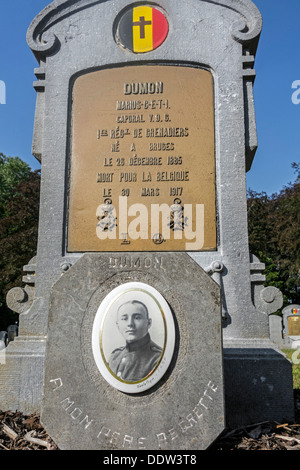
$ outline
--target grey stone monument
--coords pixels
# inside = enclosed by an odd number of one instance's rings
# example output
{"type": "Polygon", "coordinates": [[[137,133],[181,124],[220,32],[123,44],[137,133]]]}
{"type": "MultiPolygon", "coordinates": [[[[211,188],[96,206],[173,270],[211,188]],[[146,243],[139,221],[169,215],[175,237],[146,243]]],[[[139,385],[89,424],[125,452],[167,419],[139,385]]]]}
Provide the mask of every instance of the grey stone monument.
{"type": "MultiPolygon", "coordinates": [[[[122,259],[121,255],[86,254],[53,286],[50,312],[42,421],[48,431],[62,449],[143,450],[195,450],[208,448],[224,428],[223,366],[221,332],[221,311],[219,286],[190,258],[184,253],[159,253],[129,254],[123,268],[118,264],[122,259]],[[147,303],[147,285],[163,293],[167,304],[172,307],[175,323],[175,350],[165,351],[171,361],[166,373],[151,374],[146,381],[130,380],[128,375],[122,376],[122,381],[118,386],[118,377],[112,377],[113,383],[109,384],[105,377],[108,367],[100,363],[100,374],[94,358],[91,343],[99,306],[114,289],[118,290],[117,297],[127,294],[134,281],[139,290],[144,287],[143,299],[147,303]]],[[[153,339],[157,320],[150,305],[149,312],[153,321],[149,331],[153,339]]],[[[171,325],[166,324],[167,341],[171,340],[171,325]]],[[[126,350],[126,355],[121,352],[123,363],[131,353],[126,350]]],[[[114,323],[107,328],[115,337],[114,323]]],[[[165,316],[167,307],[162,306],[165,316]]],[[[137,292],[132,291],[136,300],[137,292]]]]}
{"type": "Polygon", "coordinates": [[[30,25],[26,39],[40,66],[35,70],[37,101],[32,152],[42,164],[41,199],[37,256],[25,267],[24,288],[11,289],[7,299],[8,306],[20,314],[19,336],[6,348],[6,364],[0,366],[1,395],[0,409],[42,410],[43,422],[63,448],[80,448],[73,434],[73,424],[86,431],[82,445],[98,448],[206,448],[223,428],[223,386],[227,426],[236,426],[269,420],[294,420],[291,364],[269,338],[269,316],[282,307],[282,295],[276,288],[264,287],[263,264],[249,253],[247,223],[246,172],[250,170],[257,146],[253,91],[255,77],[254,62],[262,25],[260,12],[251,0],[165,0],[137,5],[126,0],[56,0],[43,10],[30,25]],[[101,344],[111,290],[132,282],[149,285],[165,301],[172,333],[157,365],[137,393],[139,380],[119,391],[119,370],[114,372],[101,344]],[[150,230],[145,220],[151,208],[166,202],[170,208],[167,224],[162,229],[155,216],[150,230]],[[149,407],[158,421],[153,434],[146,425],[144,434],[139,426],[137,415],[149,407]],[[168,393],[174,398],[176,377],[183,407],[171,420],[168,393]],[[219,331],[218,303],[218,285],[221,291],[222,335],[219,331]],[[122,411],[120,432],[115,427],[115,410],[122,411]],[[98,321],[101,340],[92,342],[98,321]],[[136,409],[131,425],[127,410],[136,409]],[[43,373],[45,399],[42,407],[43,373]],[[221,343],[225,369],[221,365],[221,343]],[[192,359],[194,352],[198,358],[196,365],[192,359]]]}

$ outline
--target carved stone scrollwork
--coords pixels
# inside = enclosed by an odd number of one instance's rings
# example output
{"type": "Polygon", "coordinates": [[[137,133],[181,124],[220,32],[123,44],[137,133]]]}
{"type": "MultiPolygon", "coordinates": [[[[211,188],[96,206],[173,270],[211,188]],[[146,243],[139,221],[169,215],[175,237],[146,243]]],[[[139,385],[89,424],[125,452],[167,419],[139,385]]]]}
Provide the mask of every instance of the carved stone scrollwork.
{"type": "Polygon", "coordinates": [[[59,41],[56,35],[47,31],[43,34],[39,35],[34,39],[30,38],[28,40],[28,44],[35,54],[36,53],[37,53],[44,56],[49,55],[57,49],[59,45],[59,41]]]}
{"type": "Polygon", "coordinates": [[[259,38],[262,28],[262,17],[259,10],[253,2],[249,0],[227,0],[226,4],[230,8],[238,12],[242,17],[234,23],[231,28],[231,34],[234,39],[238,42],[248,47],[251,54],[255,55],[257,49],[259,38]]]}
{"type": "Polygon", "coordinates": [[[251,278],[252,296],[253,302],[255,306],[258,310],[263,312],[269,315],[274,313],[282,307],[283,303],[283,296],[280,290],[273,286],[269,286],[265,287],[264,284],[266,277],[261,273],[265,270],[265,265],[259,261],[257,257],[251,254],[250,260],[251,264],[250,265],[251,278]]]}
{"type": "MultiPolygon", "coordinates": [[[[55,0],[49,5],[34,19],[29,28],[27,34],[27,41],[38,61],[53,53],[59,46],[59,40],[55,34],[50,31],[51,26],[67,14],[70,15],[81,9],[101,3],[104,0],[55,0]]],[[[199,0],[206,2],[219,5],[237,12],[242,17],[232,25],[231,31],[232,37],[238,42],[251,45],[251,53],[255,54],[262,25],[262,19],[259,10],[251,0],[199,0]]]]}
{"type": "Polygon", "coordinates": [[[31,306],[34,298],[35,282],[35,273],[36,261],[35,257],[31,259],[28,265],[23,266],[23,271],[26,273],[22,279],[25,284],[24,288],[22,287],[17,287],[13,288],[7,293],[6,300],[7,306],[13,311],[19,314],[25,313],[31,306]]]}
{"type": "Polygon", "coordinates": [[[72,14],[82,8],[96,4],[101,2],[103,0],[56,0],[42,10],[32,22],[27,32],[27,42],[39,62],[42,58],[42,60],[47,56],[58,50],[60,42],[57,36],[49,30],[53,24],[55,24],[59,19],[67,14],[72,14]]]}
{"type": "Polygon", "coordinates": [[[259,38],[262,28],[262,17],[256,5],[250,0],[203,0],[210,3],[219,4],[240,14],[241,18],[234,23],[231,28],[231,35],[236,41],[244,45],[249,45],[252,54],[255,54],[257,47],[259,38]]]}
{"type": "Polygon", "coordinates": [[[262,29],[262,18],[255,6],[256,11],[252,10],[252,15],[244,20],[242,19],[238,20],[231,28],[231,33],[234,39],[242,44],[248,44],[253,43],[254,47],[252,45],[252,49],[255,53],[257,47],[258,39],[262,29]]]}
{"type": "Polygon", "coordinates": [[[27,32],[27,42],[29,46],[35,55],[38,61],[42,58],[52,53],[59,45],[59,41],[56,35],[50,32],[49,31],[45,32],[45,28],[48,22],[52,17],[54,8],[52,3],[45,8],[33,21],[30,26],[27,32]]]}

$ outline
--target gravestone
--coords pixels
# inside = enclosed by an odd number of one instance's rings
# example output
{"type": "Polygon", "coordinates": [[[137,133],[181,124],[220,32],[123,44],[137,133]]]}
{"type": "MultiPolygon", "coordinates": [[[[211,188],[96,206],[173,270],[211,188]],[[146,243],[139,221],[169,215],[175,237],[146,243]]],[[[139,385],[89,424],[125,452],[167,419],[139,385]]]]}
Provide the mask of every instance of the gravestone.
{"type": "Polygon", "coordinates": [[[290,348],[295,349],[299,348],[300,344],[300,305],[294,304],[286,307],[282,310],[283,322],[283,332],[284,342],[285,346],[290,348]]]}
{"type": "Polygon", "coordinates": [[[15,323],[15,325],[11,325],[7,328],[8,340],[9,342],[14,340],[18,334],[18,327],[15,323]]]}
{"type": "Polygon", "coordinates": [[[300,344],[300,305],[295,304],[285,307],[282,311],[282,322],[283,326],[282,330],[283,342],[285,347],[295,348],[299,348],[300,344]]]}
{"type": "Polygon", "coordinates": [[[276,344],[281,348],[295,349],[299,348],[300,344],[300,305],[292,304],[285,307],[282,311],[282,316],[278,315],[271,315],[270,320],[270,335],[272,340],[276,344]]]}
{"type": "Polygon", "coordinates": [[[5,349],[8,343],[8,336],[6,331],[0,331],[0,351],[5,349]]]}
{"type": "Polygon", "coordinates": [[[121,268],[122,256],[90,253],[83,256],[53,287],[50,314],[45,376],[44,398],[41,420],[61,449],[143,450],[194,450],[207,448],[224,428],[224,412],[221,325],[220,288],[197,264],[184,253],[149,253],[129,254],[126,262],[121,268]],[[138,349],[123,348],[115,322],[121,320],[116,312],[125,305],[124,313],[128,313],[128,301],[142,302],[147,306],[152,322],[149,332],[157,347],[152,347],[162,356],[156,368],[149,373],[139,366],[132,371],[135,351],[141,356],[145,353],[136,340],[126,344],[138,349]],[[116,356],[117,366],[109,359],[111,355],[116,356]]]}
{"type": "Polygon", "coordinates": [[[56,0],[43,10],[30,25],[26,39],[40,66],[35,70],[37,99],[32,152],[42,164],[41,198],[37,254],[24,269],[24,288],[11,289],[7,298],[8,306],[20,314],[19,336],[6,348],[6,364],[1,365],[0,380],[3,386],[0,408],[30,412],[42,409],[42,421],[63,448],[75,448],[86,445],[95,448],[206,448],[224,427],[224,405],[227,426],[239,426],[269,420],[294,420],[291,364],[269,338],[269,316],[282,307],[282,294],[274,287],[264,287],[263,264],[249,252],[247,227],[246,172],[250,170],[257,146],[253,91],[255,77],[254,62],[262,25],[261,15],[251,0],[162,0],[157,4],[137,4],[122,0],[56,0]],[[132,287],[138,299],[142,293],[162,305],[154,331],[171,332],[153,345],[161,355],[149,374],[131,382],[122,379],[123,369],[112,367],[105,338],[116,335],[109,320],[112,305],[132,287]],[[152,409],[157,422],[153,434],[147,420],[152,409]],[[137,417],[146,412],[144,435],[137,417]],[[84,432],[83,444],[78,443],[74,429],[84,432]],[[121,413],[120,430],[116,428],[116,409],[121,413]],[[178,381],[179,396],[175,396],[175,377],[178,381]],[[45,373],[44,401],[42,406],[43,377],[45,373]],[[172,409],[177,404],[181,413],[172,409]]]}

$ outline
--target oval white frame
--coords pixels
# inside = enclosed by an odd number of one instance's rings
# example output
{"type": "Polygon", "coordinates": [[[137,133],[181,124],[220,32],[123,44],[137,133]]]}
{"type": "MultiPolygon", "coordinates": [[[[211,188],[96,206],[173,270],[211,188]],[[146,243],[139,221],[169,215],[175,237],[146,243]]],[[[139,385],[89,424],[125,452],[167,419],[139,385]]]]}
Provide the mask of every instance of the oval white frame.
{"type": "Polygon", "coordinates": [[[135,394],[143,392],[154,386],[163,376],[166,372],[169,366],[173,356],[175,345],[175,328],[173,316],[169,306],[161,294],[154,288],[147,284],[139,282],[130,282],[121,285],[112,290],[104,299],[101,303],[98,309],[94,320],[92,332],[92,349],[95,362],[101,374],[106,381],[115,388],[123,392],[135,394]],[[127,382],[117,377],[109,368],[102,349],[102,335],[107,314],[112,306],[119,298],[125,294],[131,294],[135,291],[140,295],[149,295],[153,301],[155,301],[160,311],[165,328],[163,352],[157,365],[148,376],[137,382],[127,382]]]}

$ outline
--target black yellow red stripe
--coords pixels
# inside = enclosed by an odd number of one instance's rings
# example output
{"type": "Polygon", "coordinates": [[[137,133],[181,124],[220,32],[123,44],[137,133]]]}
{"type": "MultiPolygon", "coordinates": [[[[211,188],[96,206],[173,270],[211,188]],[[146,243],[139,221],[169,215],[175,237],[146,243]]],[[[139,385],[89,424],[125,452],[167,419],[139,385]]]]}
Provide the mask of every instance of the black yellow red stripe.
{"type": "Polygon", "coordinates": [[[164,14],[159,10],[153,7],[147,5],[141,6],[133,7],[126,11],[119,21],[118,32],[118,40],[124,48],[128,49],[136,53],[142,53],[151,51],[157,48],[163,43],[167,36],[169,28],[167,20],[164,14]]]}

